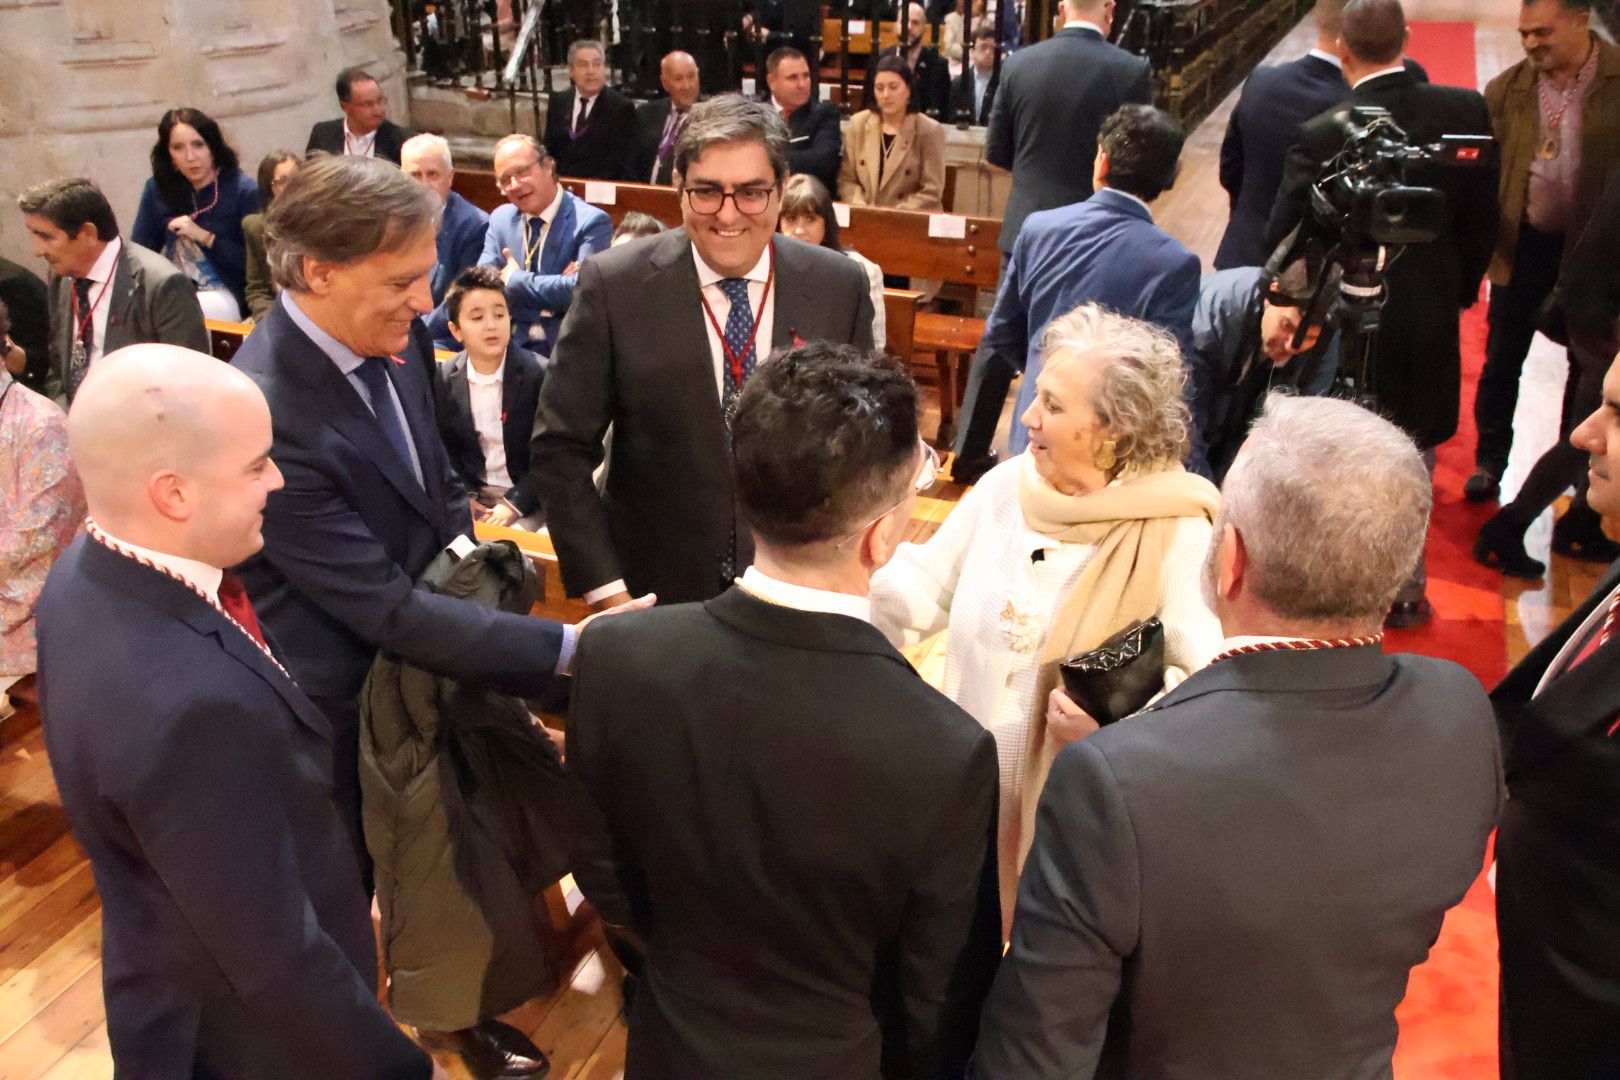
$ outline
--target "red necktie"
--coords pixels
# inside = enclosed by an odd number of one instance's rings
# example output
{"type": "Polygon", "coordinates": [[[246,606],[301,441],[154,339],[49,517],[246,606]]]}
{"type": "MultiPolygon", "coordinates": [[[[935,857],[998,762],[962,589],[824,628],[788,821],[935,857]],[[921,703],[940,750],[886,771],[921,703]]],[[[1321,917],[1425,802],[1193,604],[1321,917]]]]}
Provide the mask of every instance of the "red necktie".
{"type": "Polygon", "coordinates": [[[239,578],[227,571],[223,575],[218,592],[221,607],[252,637],[262,646],[268,647],[250,600],[239,578]]]}

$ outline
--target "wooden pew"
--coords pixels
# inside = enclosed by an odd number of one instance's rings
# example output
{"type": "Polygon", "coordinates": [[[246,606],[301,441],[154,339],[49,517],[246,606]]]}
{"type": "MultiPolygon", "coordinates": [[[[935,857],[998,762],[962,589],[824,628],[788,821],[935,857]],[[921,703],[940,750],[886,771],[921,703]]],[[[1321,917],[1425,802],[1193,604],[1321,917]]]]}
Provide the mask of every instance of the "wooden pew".
{"type": "Polygon", "coordinates": [[[229,362],[246,337],[253,329],[253,323],[231,322],[209,319],[205,323],[210,339],[210,348],[213,356],[220,360],[229,362]]]}

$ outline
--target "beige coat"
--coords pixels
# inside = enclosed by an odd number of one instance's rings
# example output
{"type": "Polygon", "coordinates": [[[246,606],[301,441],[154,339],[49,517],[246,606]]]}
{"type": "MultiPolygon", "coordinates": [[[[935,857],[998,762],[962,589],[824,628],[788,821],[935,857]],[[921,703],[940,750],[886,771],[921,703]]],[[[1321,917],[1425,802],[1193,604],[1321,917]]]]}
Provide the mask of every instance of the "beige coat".
{"type": "Polygon", "coordinates": [[[851,205],[866,205],[917,211],[941,211],[944,179],[944,130],[938,122],[920,114],[907,114],[898,132],[880,185],[879,172],[883,158],[881,118],[875,110],[865,110],[852,117],[845,133],[843,157],[838,184],[838,198],[851,205]]]}
{"type": "MultiPolygon", "coordinates": [[[[1512,272],[1519,233],[1525,210],[1530,166],[1541,136],[1536,71],[1526,58],[1492,79],[1484,91],[1500,153],[1500,228],[1488,276],[1494,285],[1508,284],[1512,272]]],[[[1583,101],[1581,154],[1571,226],[1572,234],[1578,232],[1599,196],[1607,171],[1620,162],[1620,47],[1597,40],[1599,55],[1597,70],[1583,101]]]]}

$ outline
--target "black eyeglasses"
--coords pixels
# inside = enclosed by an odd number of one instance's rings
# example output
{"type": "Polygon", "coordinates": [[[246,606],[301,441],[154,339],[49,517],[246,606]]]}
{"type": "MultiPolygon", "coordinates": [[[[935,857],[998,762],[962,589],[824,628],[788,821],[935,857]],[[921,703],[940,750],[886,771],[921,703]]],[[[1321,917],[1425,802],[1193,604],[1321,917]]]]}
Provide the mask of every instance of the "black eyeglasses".
{"type": "Polygon", "coordinates": [[[746,215],[756,215],[765,211],[776,188],[749,186],[729,192],[717,187],[705,187],[685,188],[684,193],[693,212],[710,215],[720,213],[727,199],[732,200],[739,213],[746,215]]]}

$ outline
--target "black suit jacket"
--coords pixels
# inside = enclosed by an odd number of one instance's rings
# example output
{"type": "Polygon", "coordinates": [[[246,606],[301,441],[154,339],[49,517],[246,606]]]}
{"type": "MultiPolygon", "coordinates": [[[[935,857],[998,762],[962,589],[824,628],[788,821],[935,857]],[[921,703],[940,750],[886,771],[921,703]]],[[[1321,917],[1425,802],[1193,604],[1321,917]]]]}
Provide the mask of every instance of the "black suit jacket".
{"type": "MultiPolygon", "coordinates": [[[[1421,448],[1431,448],[1449,439],[1457,429],[1460,387],[1458,312],[1474,303],[1493,250],[1497,223],[1497,170],[1494,154],[1486,166],[1475,168],[1410,170],[1408,181],[1440,188],[1447,196],[1446,221],[1439,240],[1407,246],[1389,268],[1382,322],[1389,330],[1380,336],[1372,366],[1373,391],[1381,411],[1406,431],[1421,448]]],[[[1338,108],[1307,123],[1286,161],[1282,185],[1268,227],[1264,247],[1274,251],[1306,213],[1310,188],[1326,163],[1343,147],[1336,114],[1356,105],[1385,107],[1415,145],[1437,142],[1444,134],[1492,134],[1484,98],[1475,91],[1417,82],[1409,72],[1396,72],[1361,83],[1338,108]]]]}
{"type": "Polygon", "coordinates": [[[1075,28],[1061,30],[1049,39],[1016,52],[1002,65],[1001,80],[986,139],[986,158],[992,165],[1013,171],[1013,182],[1000,232],[999,248],[1009,254],[1024,219],[1031,213],[1085,200],[1092,194],[1091,176],[1100,124],[1123,103],[1152,103],[1152,73],[1147,61],[1110,44],[1092,31],[1075,28]]]}
{"type": "MultiPolygon", "coordinates": [[[[306,153],[318,150],[337,156],[345,154],[344,118],[318,122],[313,125],[306,146],[306,153]]],[[[374,145],[374,156],[399,164],[402,144],[414,134],[386,119],[377,130],[374,145]]]]}
{"type": "Polygon", "coordinates": [[[613,87],[604,87],[593,102],[590,115],[583,131],[576,138],[570,135],[576,92],[571,86],[565,91],[552,95],[548,102],[544,143],[557,164],[557,175],[561,177],[609,180],[646,180],[634,175],[638,125],[634,104],[613,87]]]}
{"type": "Polygon", "coordinates": [[[673,144],[662,162],[657,162],[658,150],[672,107],[672,100],[666,96],[640,104],[636,109],[638,130],[633,162],[628,171],[629,179],[642,183],[672,184],[673,144]],[[659,170],[654,174],[655,161],[659,170]]]}
{"type": "Polygon", "coordinates": [[[1611,733],[1620,711],[1620,638],[1608,641],[1572,670],[1554,677],[1538,696],[1535,689],[1581,625],[1620,583],[1618,563],[1579,608],[1511,670],[1491,695],[1501,727],[1509,798],[1497,839],[1497,907],[1503,994],[1502,1026],[1504,1077],[1620,1077],[1620,863],[1620,735],[1611,733]]]}
{"type": "MultiPolygon", "coordinates": [[[[1272,252],[1264,247],[1266,224],[1282,181],[1283,165],[1289,150],[1299,141],[1301,125],[1343,101],[1351,92],[1339,65],[1312,55],[1288,63],[1255,69],[1245,83],[1238,102],[1231,115],[1220,150],[1219,181],[1231,197],[1231,215],[1213,265],[1218,270],[1244,266],[1263,266],[1272,252]]],[[[1428,82],[1426,72],[1409,58],[1404,63],[1416,82],[1428,82]]]]}
{"type": "MultiPolygon", "coordinates": [[[[545,362],[535,353],[509,344],[502,376],[502,429],[507,471],[514,486],[503,496],[526,517],[540,507],[529,476],[530,441],[534,427],[545,362]]],[[[487,484],[484,453],[472,415],[468,380],[468,358],[465,351],[438,366],[434,386],[438,427],[456,476],[467,493],[477,495],[487,484]]]]}
{"type": "Polygon", "coordinates": [[[1194,674],[1145,712],[1104,729],[1059,753],[1040,798],[1036,834],[1021,880],[1010,948],[986,1006],[975,1075],[1000,1080],[1066,1080],[1071,1077],[1236,1078],[1388,1078],[1397,1034],[1393,1011],[1405,995],[1409,970],[1426,957],[1445,916],[1477,878],[1502,799],[1499,750],[1489,702],[1474,677],[1455,663],[1365,647],[1230,657],[1194,674]]]}
{"type": "Polygon", "coordinates": [[[950,123],[964,123],[983,126],[989,123],[1000,80],[999,72],[993,72],[985,93],[983,103],[977,112],[974,107],[975,76],[971,65],[952,81],[948,114],[944,119],[950,123]]]}
{"type": "Polygon", "coordinates": [[[333,806],[332,732],[325,716],[239,629],[189,588],[82,535],[52,568],[38,607],[40,693],[50,764],[76,837],[88,852],[102,903],[104,981],[108,1034],[118,1076],[233,1077],[239,1080],[426,1079],[432,1064],[399,1030],[377,1001],[375,943],[353,849],[333,806]]]}
{"type": "MultiPolygon", "coordinates": [[[[737,519],[728,440],[690,240],[683,227],[601,253],[584,262],[574,300],[564,320],[542,390],[530,464],[569,595],[580,595],[622,578],[636,596],[654,590],[664,603],[706,599],[722,591],[721,564],[735,529],[739,570],[752,560],[752,546],[746,526],[737,519]],[[591,473],[604,457],[603,436],[611,423],[613,432],[605,490],[598,492],[591,473]]],[[[871,347],[872,306],[865,272],[846,256],[777,235],[772,240],[776,252],[775,309],[770,349],[756,345],[760,359],[800,338],[871,347]]]]}
{"type": "Polygon", "coordinates": [[[286,645],[285,663],[303,688],[316,697],[352,703],[379,648],[426,669],[521,696],[536,696],[550,683],[560,650],[561,630],[555,623],[510,614],[418,589],[414,582],[446,543],[471,531],[470,513],[435,424],[430,361],[412,360],[388,368],[424,472],[421,484],[391,447],[366,403],[336,366],[287,314],[285,293],[238,350],[232,362],[257,382],[269,402],[274,430],[273,457],[285,478],[285,488],[271,494],[265,512],[265,548],[241,572],[260,617],[286,645]]]}
{"type": "Polygon", "coordinates": [[[790,140],[788,152],[790,171],[814,176],[824,184],[836,200],[837,182],[842,153],[842,134],[841,117],[836,106],[831,103],[812,100],[788,117],[790,140]]]}
{"type": "Polygon", "coordinates": [[[994,740],[978,723],[926,684],[873,626],[847,616],[776,607],[735,587],[714,600],[618,618],[583,637],[570,712],[570,765],[585,787],[575,872],[582,889],[609,922],[634,927],[649,945],[644,981],[633,1001],[626,1078],[762,1077],[837,1080],[958,1075],[972,1044],[979,1004],[1000,951],[993,848],[997,771],[994,740]]]}

